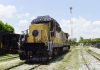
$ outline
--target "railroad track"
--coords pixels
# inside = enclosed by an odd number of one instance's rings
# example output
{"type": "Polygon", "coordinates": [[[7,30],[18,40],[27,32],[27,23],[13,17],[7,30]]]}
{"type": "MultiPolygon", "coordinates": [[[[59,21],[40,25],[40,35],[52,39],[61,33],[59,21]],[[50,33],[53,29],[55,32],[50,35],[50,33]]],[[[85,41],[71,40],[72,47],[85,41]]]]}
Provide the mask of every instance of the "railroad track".
{"type": "Polygon", "coordinates": [[[47,70],[50,63],[52,63],[54,61],[62,59],[60,58],[61,59],[56,58],[52,60],[48,61],[50,62],[44,63],[35,63],[37,62],[33,63],[29,63],[28,61],[28,63],[24,61],[22,61],[18,58],[8,61],[5,61],[0,63],[0,69],[3,70],[35,70],[33,69],[38,70],[39,69],[40,70],[41,68],[44,69],[45,67],[45,70],[47,70]]]}
{"type": "MultiPolygon", "coordinates": [[[[52,60],[49,62],[45,63],[28,63],[24,61],[24,62],[17,61],[19,62],[15,63],[13,62],[15,61],[11,61],[15,64],[14,65],[12,64],[9,66],[3,69],[6,70],[35,70],[33,69],[38,70],[39,68],[43,68],[44,69],[45,67],[46,69],[50,62],[51,63],[52,61],[52,60]]],[[[54,60],[56,60],[55,58],[54,60]]],[[[6,65],[5,63],[4,65],[6,65]]],[[[8,63],[9,63],[9,62],[8,61],[8,63]]]]}
{"type": "Polygon", "coordinates": [[[100,61],[100,54],[97,53],[89,49],[90,50],[86,51],[98,60],[100,61]]]}
{"type": "Polygon", "coordinates": [[[88,70],[91,70],[87,63],[87,62],[82,51],[81,50],[81,55],[84,62],[88,70]]]}
{"type": "Polygon", "coordinates": [[[5,69],[5,70],[9,70],[15,68],[13,67],[17,67],[24,64],[25,63],[20,63],[16,65],[15,65],[5,69]]]}
{"type": "Polygon", "coordinates": [[[31,65],[23,63],[21,63],[19,64],[6,69],[4,70],[32,70],[37,68],[42,65],[38,64],[35,64],[31,65]]]}
{"type": "Polygon", "coordinates": [[[28,64],[24,61],[20,61],[19,59],[14,59],[16,60],[13,60],[5,62],[1,62],[0,65],[0,70],[32,70],[37,68],[43,65],[39,64],[28,64]]]}
{"type": "Polygon", "coordinates": [[[100,60],[91,54],[85,51],[81,51],[81,56],[84,63],[83,66],[85,69],[86,70],[100,70],[100,60]]]}

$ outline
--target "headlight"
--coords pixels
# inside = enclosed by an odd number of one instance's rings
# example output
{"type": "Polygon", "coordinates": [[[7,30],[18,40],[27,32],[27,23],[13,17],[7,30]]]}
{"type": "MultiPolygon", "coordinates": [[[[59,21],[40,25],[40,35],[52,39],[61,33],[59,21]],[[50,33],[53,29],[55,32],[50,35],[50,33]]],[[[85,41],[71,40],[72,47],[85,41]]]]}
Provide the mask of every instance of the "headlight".
{"type": "Polygon", "coordinates": [[[33,30],[32,34],[34,37],[38,36],[38,30],[33,30]]]}

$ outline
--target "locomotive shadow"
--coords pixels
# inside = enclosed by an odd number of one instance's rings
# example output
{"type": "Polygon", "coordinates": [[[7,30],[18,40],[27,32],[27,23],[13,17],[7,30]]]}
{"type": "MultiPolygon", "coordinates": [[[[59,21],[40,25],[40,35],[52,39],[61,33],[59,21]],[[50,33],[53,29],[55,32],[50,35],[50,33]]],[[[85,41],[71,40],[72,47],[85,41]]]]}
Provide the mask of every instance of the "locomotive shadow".
{"type": "Polygon", "coordinates": [[[70,52],[70,50],[68,51],[67,52],[60,55],[51,60],[48,64],[57,62],[61,61],[64,57],[66,55],[70,52]]]}
{"type": "Polygon", "coordinates": [[[67,52],[57,56],[57,57],[51,59],[47,61],[25,61],[25,64],[31,65],[36,64],[45,65],[49,65],[49,64],[61,61],[64,57],[66,55],[68,55],[66,54],[70,52],[70,50],[68,51],[67,52]]]}

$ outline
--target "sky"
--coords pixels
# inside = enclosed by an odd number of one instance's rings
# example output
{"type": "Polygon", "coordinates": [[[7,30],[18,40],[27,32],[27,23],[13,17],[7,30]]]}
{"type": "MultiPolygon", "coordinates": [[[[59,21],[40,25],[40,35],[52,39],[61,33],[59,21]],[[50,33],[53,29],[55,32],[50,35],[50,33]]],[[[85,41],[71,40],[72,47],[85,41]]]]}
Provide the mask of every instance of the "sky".
{"type": "Polygon", "coordinates": [[[69,34],[71,38],[71,28],[72,26],[73,33],[72,37],[75,38],[79,39],[80,37],[89,38],[100,38],[100,30],[99,32],[100,28],[100,0],[0,0],[0,20],[1,20],[6,23],[6,22],[13,26],[15,29],[15,33],[21,33],[21,31],[23,31],[29,28],[27,27],[29,26],[31,21],[38,16],[41,16],[48,15],[57,20],[61,27],[63,31],[69,33],[69,34]],[[72,15],[71,16],[69,7],[71,6],[73,7],[72,11],[72,15]],[[71,23],[69,22],[72,21],[71,23]]]}

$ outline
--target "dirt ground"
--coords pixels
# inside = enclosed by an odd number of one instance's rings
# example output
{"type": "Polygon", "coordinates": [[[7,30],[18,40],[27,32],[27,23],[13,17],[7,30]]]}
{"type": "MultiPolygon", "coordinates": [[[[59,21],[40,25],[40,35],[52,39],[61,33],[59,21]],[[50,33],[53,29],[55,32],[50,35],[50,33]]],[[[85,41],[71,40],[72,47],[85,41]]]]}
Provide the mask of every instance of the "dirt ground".
{"type": "MultiPolygon", "coordinates": [[[[6,61],[2,59],[11,58],[10,56],[0,56],[0,70],[100,70],[100,60],[99,62],[100,57],[99,57],[100,55],[97,51],[97,54],[95,48],[91,50],[90,47],[86,47],[78,46],[72,48],[71,48],[69,52],[63,55],[58,57],[54,60],[51,62],[47,64],[27,64],[23,61],[22,61],[17,57],[15,58],[13,58],[13,54],[12,57],[12,59],[7,59],[6,61]],[[94,64],[96,65],[93,65],[94,64]]],[[[15,57],[15,55],[14,56],[15,57]]]]}

